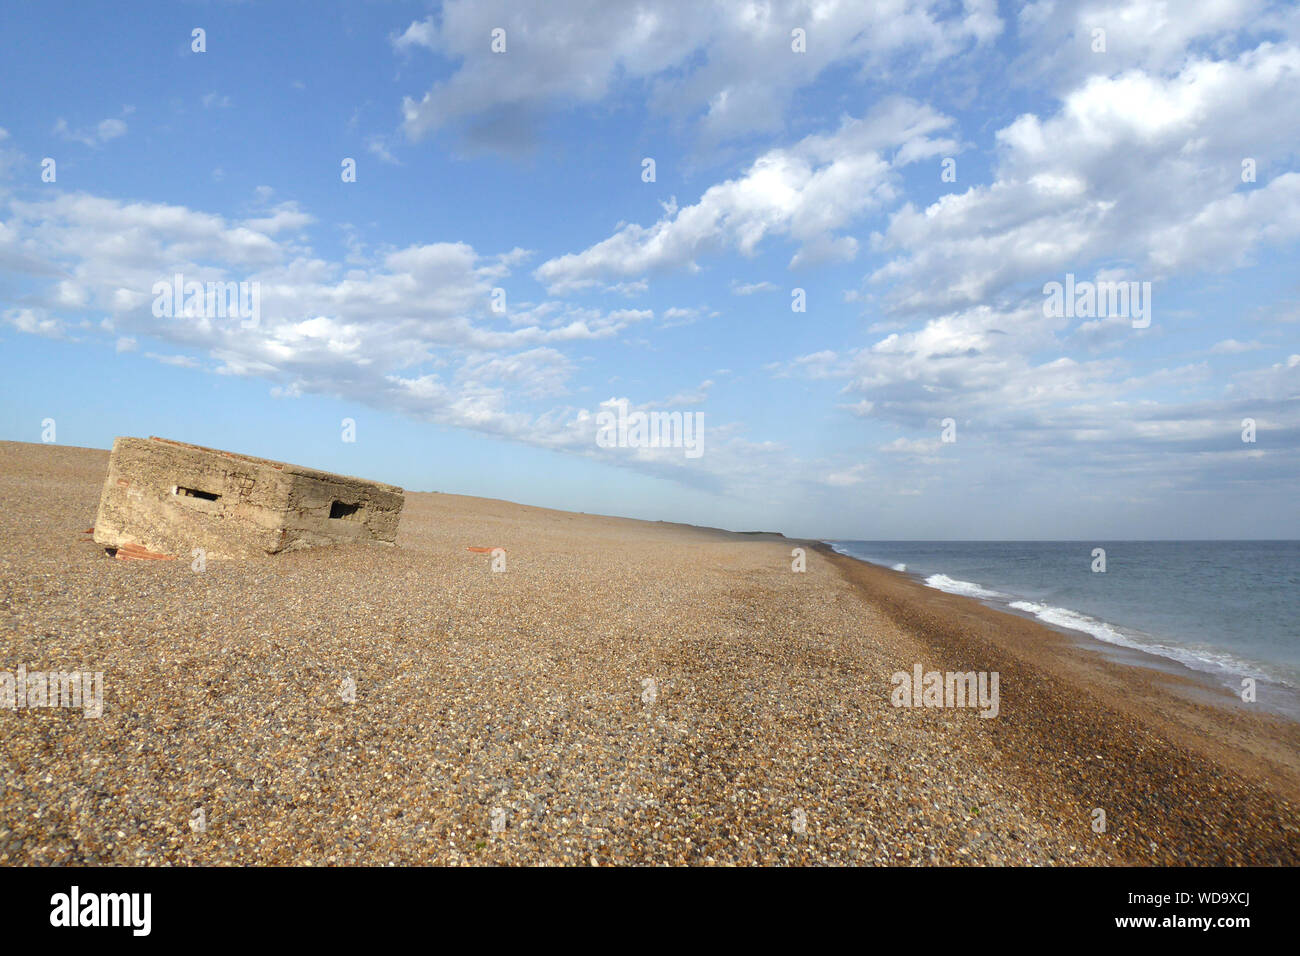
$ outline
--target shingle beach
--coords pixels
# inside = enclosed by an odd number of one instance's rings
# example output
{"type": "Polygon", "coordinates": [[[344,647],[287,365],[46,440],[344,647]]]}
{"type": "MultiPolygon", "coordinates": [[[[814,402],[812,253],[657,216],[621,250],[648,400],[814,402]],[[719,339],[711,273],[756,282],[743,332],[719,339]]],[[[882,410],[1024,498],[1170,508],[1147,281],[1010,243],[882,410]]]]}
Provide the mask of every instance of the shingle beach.
{"type": "Polygon", "coordinates": [[[1300,728],[1228,698],[1218,702],[1174,676],[1108,662],[1053,631],[799,541],[553,511],[492,500],[408,491],[396,546],[352,545],[243,561],[115,561],[90,539],[108,452],[0,442],[0,671],[103,671],[103,717],[71,709],[0,709],[0,864],[1295,864],[1300,861],[1300,728]],[[894,708],[890,674],[924,668],[1000,672],[1001,712],[987,720],[972,708],[894,708]],[[493,555],[469,548],[505,548],[505,571],[492,570],[493,555]],[[806,548],[807,573],[792,572],[793,548],[806,548]]]}

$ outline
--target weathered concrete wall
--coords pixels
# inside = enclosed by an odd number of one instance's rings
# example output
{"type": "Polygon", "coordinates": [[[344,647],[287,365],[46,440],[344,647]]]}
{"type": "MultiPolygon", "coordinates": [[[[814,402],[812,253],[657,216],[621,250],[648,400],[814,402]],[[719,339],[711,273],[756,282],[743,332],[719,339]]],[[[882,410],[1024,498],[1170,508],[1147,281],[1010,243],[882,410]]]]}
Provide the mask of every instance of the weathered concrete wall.
{"type": "Polygon", "coordinates": [[[198,547],[214,558],[238,558],[352,541],[394,542],[404,498],[402,488],[282,463],[161,439],[116,438],[95,524],[94,540],[110,549],[136,543],[152,551],[187,557],[198,547]]]}

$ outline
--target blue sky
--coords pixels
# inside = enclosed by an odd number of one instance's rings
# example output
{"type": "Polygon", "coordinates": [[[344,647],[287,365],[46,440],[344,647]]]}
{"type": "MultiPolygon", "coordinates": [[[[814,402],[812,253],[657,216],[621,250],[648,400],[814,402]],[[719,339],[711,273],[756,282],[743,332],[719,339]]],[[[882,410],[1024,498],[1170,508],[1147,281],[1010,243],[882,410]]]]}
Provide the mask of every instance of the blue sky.
{"type": "Polygon", "coordinates": [[[156,434],[434,490],[491,496],[566,509],[840,538],[1299,537],[1300,395],[1300,12],[1265,0],[817,3],[556,3],[9,4],[0,13],[0,436],[34,442],[53,418],[58,443],[108,448],[114,436],[156,434]],[[631,410],[703,414],[703,452],[597,444],[597,415],[619,401],[631,410]],[[1150,284],[1150,327],[1122,315],[1046,316],[1043,286],[1076,280],[1150,284]],[[155,315],[155,282],[185,280],[258,284],[257,323],[198,312],[155,315]],[[343,159],[356,160],[356,182],[342,181],[343,159]],[[342,441],[342,419],[355,420],[356,442],[342,441]]]}

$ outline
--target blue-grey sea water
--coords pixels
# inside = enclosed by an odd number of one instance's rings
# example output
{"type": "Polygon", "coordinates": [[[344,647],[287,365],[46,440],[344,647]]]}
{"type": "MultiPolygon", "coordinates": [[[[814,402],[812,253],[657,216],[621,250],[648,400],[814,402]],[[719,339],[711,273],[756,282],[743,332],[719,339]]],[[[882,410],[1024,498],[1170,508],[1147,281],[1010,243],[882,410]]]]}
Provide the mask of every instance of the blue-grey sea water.
{"type": "Polygon", "coordinates": [[[906,571],[938,589],[979,598],[992,606],[1015,611],[1110,644],[1146,652],[1203,673],[1240,692],[1243,677],[1255,677],[1259,685],[1260,702],[1294,716],[1300,708],[1300,541],[946,542],[829,541],[836,550],[862,560],[906,571]],[[1093,571],[1096,548],[1104,549],[1105,572],[1093,571]]]}

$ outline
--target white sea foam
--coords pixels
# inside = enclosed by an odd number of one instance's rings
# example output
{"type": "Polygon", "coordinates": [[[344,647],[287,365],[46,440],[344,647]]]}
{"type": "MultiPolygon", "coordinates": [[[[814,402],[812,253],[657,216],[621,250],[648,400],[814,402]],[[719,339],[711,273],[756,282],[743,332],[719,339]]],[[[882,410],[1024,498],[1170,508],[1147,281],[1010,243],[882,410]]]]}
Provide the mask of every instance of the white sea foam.
{"type": "Polygon", "coordinates": [[[892,566],[893,570],[901,572],[905,572],[907,568],[906,563],[897,563],[892,566]]]}
{"type": "Polygon", "coordinates": [[[971,582],[954,579],[942,574],[935,574],[925,578],[925,584],[929,586],[946,592],[965,596],[991,598],[1004,596],[999,592],[987,589],[971,582]]]}
{"type": "Polygon", "coordinates": [[[1012,608],[1030,613],[1047,623],[1084,632],[1109,643],[1140,649],[1142,645],[1128,638],[1110,625],[1082,614],[1065,609],[1028,601],[1013,601],[1008,605],[1012,608]]]}
{"type": "Polygon", "coordinates": [[[1284,685],[1293,686],[1285,677],[1272,673],[1272,669],[1255,662],[1250,662],[1211,648],[1176,645],[1153,639],[1143,639],[1130,635],[1107,623],[1068,609],[1027,601],[1012,601],[1008,606],[1031,614],[1048,624],[1080,631],[1105,642],[1164,657],[1199,671],[1222,675],[1255,676],[1266,674],[1268,678],[1284,685]]]}

